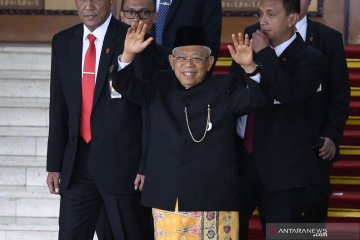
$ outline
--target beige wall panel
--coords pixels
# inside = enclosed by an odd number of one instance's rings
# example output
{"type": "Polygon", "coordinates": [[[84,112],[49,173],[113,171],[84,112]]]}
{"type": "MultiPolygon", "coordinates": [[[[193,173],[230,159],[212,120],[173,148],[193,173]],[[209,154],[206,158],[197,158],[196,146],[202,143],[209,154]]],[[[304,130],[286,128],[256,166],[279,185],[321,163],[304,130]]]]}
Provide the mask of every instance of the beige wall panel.
{"type": "Polygon", "coordinates": [[[75,0],[45,0],[45,9],[52,10],[76,10],[75,0]]]}
{"type": "Polygon", "coordinates": [[[25,41],[46,42],[50,41],[55,33],[59,31],[69,27],[75,24],[81,22],[77,16],[51,16],[29,15],[23,15],[19,16],[15,15],[0,15],[0,28],[2,32],[0,35],[0,41],[18,41],[22,42],[25,41]]]}
{"type": "Polygon", "coordinates": [[[222,33],[221,42],[223,43],[228,42],[232,42],[231,35],[233,33],[243,32],[245,28],[245,27],[257,22],[259,18],[251,17],[223,17],[222,20],[222,33]]]}
{"type": "Polygon", "coordinates": [[[339,32],[343,32],[344,28],[344,0],[324,0],[324,10],[323,23],[339,31],[339,32]]]}
{"type": "Polygon", "coordinates": [[[358,0],[351,0],[350,5],[350,14],[349,33],[349,39],[350,37],[349,43],[352,44],[360,44],[360,17],[359,13],[360,5],[360,1],[358,0]]]}

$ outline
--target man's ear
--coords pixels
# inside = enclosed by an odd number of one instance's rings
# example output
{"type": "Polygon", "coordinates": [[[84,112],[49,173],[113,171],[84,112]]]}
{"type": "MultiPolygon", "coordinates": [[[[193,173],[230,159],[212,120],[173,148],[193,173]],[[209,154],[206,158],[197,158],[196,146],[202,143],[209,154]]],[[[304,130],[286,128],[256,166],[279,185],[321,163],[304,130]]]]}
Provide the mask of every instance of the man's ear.
{"type": "Polygon", "coordinates": [[[172,70],[174,70],[174,60],[173,55],[169,55],[168,58],[169,62],[171,66],[172,70]]]}
{"type": "Polygon", "coordinates": [[[213,65],[215,60],[214,56],[209,56],[208,61],[208,66],[207,71],[210,71],[213,65]]]}
{"type": "Polygon", "coordinates": [[[288,17],[289,24],[288,22],[289,27],[291,27],[295,26],[299,19],[299,14],[297,13],[292,13],[290,14],[289,15],[289,19],[288,17]]]}

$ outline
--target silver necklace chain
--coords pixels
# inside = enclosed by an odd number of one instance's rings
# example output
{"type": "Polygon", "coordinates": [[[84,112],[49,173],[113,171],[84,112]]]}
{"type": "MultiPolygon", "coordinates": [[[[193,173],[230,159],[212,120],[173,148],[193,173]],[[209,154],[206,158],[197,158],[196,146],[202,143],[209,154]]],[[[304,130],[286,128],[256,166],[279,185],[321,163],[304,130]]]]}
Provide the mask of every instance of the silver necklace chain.
{"type": "Polygon", "coordinates": [[[210,115],[211,109],[209,104],[208,103],[207,114],[207,119],[204,133],[201,139],[200,140],[196,140],[193,135],[189,125],[189,122],[187,112],[187,107],[184,108],[185,115],[188,131],[191,137],[194,142],[199,143],[203,141],[205,137],[207,132],[211,130],[212,126],[211,119],[210,120],[210,115]]]}

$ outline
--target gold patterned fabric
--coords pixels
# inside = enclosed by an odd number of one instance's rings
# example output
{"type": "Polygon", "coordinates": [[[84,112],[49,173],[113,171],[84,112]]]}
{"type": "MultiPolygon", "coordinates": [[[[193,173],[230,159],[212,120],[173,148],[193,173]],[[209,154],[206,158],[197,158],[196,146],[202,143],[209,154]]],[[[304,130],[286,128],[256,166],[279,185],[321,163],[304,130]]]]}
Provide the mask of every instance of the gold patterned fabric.
{"type": "Polygon", "coordinates": [[[187,212],[177,211],[177,204],[174,212],[161,210],[153,208],[153,213],[155,233],[154,232],[155,240],[239,240],[239,216],[238,212],[224,211],[205,211],[187,212]]]}

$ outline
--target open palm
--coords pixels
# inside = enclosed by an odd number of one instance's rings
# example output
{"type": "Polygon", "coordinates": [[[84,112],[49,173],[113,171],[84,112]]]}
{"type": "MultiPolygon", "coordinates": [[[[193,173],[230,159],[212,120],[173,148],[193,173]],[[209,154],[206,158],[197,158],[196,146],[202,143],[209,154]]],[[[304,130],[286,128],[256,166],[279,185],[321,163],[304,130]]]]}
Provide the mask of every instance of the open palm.
{"type": "Polygon", "coordinates": [[[128,53],[135,54],[142,52],[151,42],[154,38],[150,37],[148,39],[144,40],[146,32],[147,25],[140,21],[138,25],[136,27],[134,24],[128,29],[125,40],[124,47],[124,51],[128,53]]]}
{"type": "Polygon", "coordinates": [[[233,46],[228,44],[228,48],[232,57],[234,61],[243,67],[245,66],[249,66],[253,64],[253,57],[252,40],[249,40],[248,35],[247,36],[246,34],[244,38],[240,32],[237,37],[233,34],[232,33],[233,46]]]}

